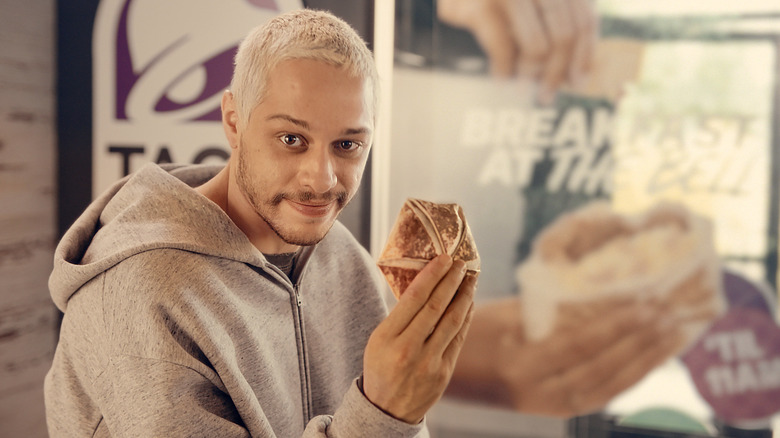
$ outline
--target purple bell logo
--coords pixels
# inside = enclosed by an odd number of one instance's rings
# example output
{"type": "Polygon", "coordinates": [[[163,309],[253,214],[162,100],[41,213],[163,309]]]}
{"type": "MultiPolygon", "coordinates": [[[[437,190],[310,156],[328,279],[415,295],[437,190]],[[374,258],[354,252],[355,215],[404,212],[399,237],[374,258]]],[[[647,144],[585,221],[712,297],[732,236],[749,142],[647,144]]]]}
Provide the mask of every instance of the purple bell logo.
{"type": "Polygon", "coordinates": [[[226,0],[217,2],[204,0],[102,0],[98,9],[93,37],[93,193],[100,192],[117,179],[136,169],[146,162],[222,162],[230,155],[220,126],[220,97],[231,81],[234,54],[239,43],[249,30],[279,14],[303,6],[301,0],[226,0]]]}

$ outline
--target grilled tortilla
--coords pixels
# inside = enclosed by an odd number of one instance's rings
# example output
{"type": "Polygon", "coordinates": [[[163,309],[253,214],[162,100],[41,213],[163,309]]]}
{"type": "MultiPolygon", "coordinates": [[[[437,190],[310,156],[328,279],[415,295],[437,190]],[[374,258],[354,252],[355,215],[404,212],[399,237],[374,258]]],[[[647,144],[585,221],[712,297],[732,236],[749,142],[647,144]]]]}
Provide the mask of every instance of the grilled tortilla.
{"type": "Polygon", "coordinates": [[[417,274],[427,263],[438,255],[446,253],[455,259],[466,261],[467,275],[478,275],[480,268],[480,260],[477,248],[461,207],[457,204],[449,203],[437,203],[416,199],[407,199],[401,210],[388,238],[388,242],[380,256],[377,264],[383,273],[395,296],[399,298],[417,274]]]}

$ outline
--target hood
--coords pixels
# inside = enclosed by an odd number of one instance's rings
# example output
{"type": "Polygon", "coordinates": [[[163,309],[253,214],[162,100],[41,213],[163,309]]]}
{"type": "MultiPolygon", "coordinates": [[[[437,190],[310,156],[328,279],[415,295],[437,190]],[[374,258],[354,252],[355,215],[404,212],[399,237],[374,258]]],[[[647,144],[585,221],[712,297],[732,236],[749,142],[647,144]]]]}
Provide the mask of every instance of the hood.
{"type": "Polygon", "coordinates": [[[91,203],[65,234],[55,250],[53,271],[49,279],[49,288],[53,300],[60,310],[66,311],[68,299],[85,283],[129,257],[144,251],[162,248],[180,249],[238,261],[257,266],[265,266],[265,259],[221,208],[192,189],[204,183],[221,170],[222,166],[208,165],[172,166],[161,167],[155,164],[147,164],[135,173],[119,181],[91,203]]]}

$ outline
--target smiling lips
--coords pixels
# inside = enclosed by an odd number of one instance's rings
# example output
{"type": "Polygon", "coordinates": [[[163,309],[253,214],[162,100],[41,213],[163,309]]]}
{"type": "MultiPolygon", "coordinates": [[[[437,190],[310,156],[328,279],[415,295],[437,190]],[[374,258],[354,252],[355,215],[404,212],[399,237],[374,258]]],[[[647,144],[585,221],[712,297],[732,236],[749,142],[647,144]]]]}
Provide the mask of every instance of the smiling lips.
{"type": "Polygon", "coordinates": [[[286,199],[291,207],[300,213],[305,216],[318,218],[328,215],[336,201],[332,200],[326,203],[302,203],[286,199]]]}

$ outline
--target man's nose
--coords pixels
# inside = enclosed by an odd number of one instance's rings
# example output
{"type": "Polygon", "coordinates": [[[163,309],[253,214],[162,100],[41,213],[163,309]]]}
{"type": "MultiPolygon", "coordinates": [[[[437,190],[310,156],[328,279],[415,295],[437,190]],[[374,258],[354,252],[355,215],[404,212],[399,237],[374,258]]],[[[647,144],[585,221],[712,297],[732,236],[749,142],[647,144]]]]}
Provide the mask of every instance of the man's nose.
{"type": "Polygon", "coordinates": [[[337,178],[334,169],[333,157],[327,147],[312,147],[304,154],[302,166],[300,173],[300,181],[301,185],[310,189],[316,193],[324,193],[334,188],[337,183],[337,178]]]}

